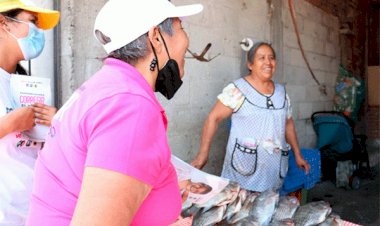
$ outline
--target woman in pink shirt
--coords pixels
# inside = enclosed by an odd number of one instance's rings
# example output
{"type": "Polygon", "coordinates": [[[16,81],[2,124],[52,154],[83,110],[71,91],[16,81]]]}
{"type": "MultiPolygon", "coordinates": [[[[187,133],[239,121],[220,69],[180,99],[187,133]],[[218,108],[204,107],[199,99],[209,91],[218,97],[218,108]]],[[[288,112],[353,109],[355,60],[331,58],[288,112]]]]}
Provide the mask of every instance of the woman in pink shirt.
{"type": "Polygon", "coordinates": [[[164,110],[157,100],[154,92],[158,91],[170,100],[181,85],[184,72],[184,58],[189,41],[186,33],[182,27],[180,18],[198,13],[203,9],[202,5],[175,6],[167,0],[109,0],[98,13],[95,23],[94,32],[96,39],[102,44],[108,55],[102,68],[80,87],[57,113],[53,119],[51,129],[44,150],[36,162],[35,180],[29,216],[26,225],[38,226],[85,225],[146,225],[165,226],[175,222],[181,210],[181,198],[176,173],[171,161],[171,153],[166,136],[167,120],[164,110]]]}
{"type": "Polygon", "coordinates": [[[12,90],[11,80],[16,76],[13,74],[27,74],[19,64],[20,61],[36,59],[42,52],[45,45],[45,39],[44,30],[51,29],[56,26],[59,21],[60,14],[58,11],[41,8],[29,1],[13,0],[0,0],[0,225],[24,225],[27,215],[33,180],[33,170],[35,161],[44,144],[43,140],[33,138],[28,131],[34,128],[36,124],[49,126],[52,118],[56,111],[55,107],[40,103],[29,106],[21,107],[16,103],[14,94],[12,96],[12,90]]]}

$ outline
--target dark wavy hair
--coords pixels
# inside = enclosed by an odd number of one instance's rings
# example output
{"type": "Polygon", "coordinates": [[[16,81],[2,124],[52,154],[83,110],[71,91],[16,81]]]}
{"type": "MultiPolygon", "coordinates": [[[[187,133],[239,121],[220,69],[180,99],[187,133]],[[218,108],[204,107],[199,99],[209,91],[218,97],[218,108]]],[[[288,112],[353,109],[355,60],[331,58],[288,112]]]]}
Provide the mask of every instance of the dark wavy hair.
{"type": "Polygon", "coordinates": [[[23,11],[25,10],[21,9],[12,9],[14,10],[10,10],[5,12],[1,12],[1,14],[7,17],[15,18],[15,17],[23,11]]]}

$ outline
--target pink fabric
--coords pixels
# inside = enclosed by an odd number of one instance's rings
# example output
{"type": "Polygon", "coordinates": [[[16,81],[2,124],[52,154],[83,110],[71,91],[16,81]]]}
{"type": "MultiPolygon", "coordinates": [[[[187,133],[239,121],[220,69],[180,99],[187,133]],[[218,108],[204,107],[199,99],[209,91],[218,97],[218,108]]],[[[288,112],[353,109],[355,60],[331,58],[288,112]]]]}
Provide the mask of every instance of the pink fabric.
{"type": "Polygon", "coordinates": [[[176,220],[181,210],[181,201],[176,173],[171,161],[171,152],[168,145],[166,136],[167,121],[164,111],[158,102],[151,88],[139,73],[131,66],[123,62],[113,59],[107,59],[103,68],[88,81],[82,85],[59,111],[54,118],[49,137],[46,142],[45,147],[36,163],[35,181],[31,203],[31,208],[27,224],[32,226],[55,225],[69,225],[79,193],[84,169],[87,166],[102,168],[122,173],[131,176],[151,185],[153,189],[133,219],[132,225],[168,225],[176,220]]]}

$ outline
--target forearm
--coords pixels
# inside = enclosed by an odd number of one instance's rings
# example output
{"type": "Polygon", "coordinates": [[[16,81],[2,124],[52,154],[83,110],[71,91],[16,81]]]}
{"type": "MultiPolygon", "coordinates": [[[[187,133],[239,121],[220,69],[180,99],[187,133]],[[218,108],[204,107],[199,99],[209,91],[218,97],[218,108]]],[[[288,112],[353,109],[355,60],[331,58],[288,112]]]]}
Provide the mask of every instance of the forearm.
{"type": "Polygon", "coordinates": [[[193,166],[200,169],[207,163],[210,149],[212,142],[214,136],[218,128],[218,124],[223,120],[228,117],[232,115],[232,109],[223,105],[219,100],[209,114],[204,124],[202,132],[201,144],[198,152],[197,155],[191,164],[193,166]]]}
{"type": "Polygon", "coordinates": [[[34,120],[34,113],[32,108],[30,107],[21,107],[23,108],[18,108],[10,112],[5,115],[0,117],[0,138],[1,138],[13,132],[19,132],[27,130],[31,128],[35,125],[34,120]]]}
{"type": "Polygon", "coordinates": [[[219,122],[216,120],[212,118],[208,117],[205,122],[204,125],[202,133],[201,144],[199,151],[199,155],[200,154],[207,156],[208,156],[209,152],[212,142],[214,136],[217,130],[219,122]]]}
{"type": "Polygon", "coordinates": [[[286,124],[286,128],[285,135],[287,143],[291,146],[292,151],[293,151],[295,156],[300,156],[300,150],[296,133],[295,125],[293,119],[291,118],[287,120],[286,124]]]}
{"type": "Polygon", "coordinates": [[[310,165],[307,162],[303,157],[300,151],[297,138],[295,126],[294,122],[292,118],[291,118],[287,120],[286,125],[286,133],[285,131],[286,140],[290,145],[294,154],[297,165],[301,168],[304,168],[306,173],[309,173],[310,169],[310,165]]]}
{"type": "Polygon", "coordinates": [[[12,132],[12,125],[10,125],[9,121],[8,121],[6,116],[2,116],[1,118],[0,116],[0,138],[2,138],[6,136],[7,135],[12,132]]]}
{"type": "Polygon", "coordinates": [[[202,138],[201,144],[200,151],[209,153],[208,152],[209,150],[214,136],[218,128],[219,123],[225,119],[231,116],[234,110],[224,105],[221,101],[217,101],[217,102],[212,110],[209,114],[205,122],[203,127],[202,138]]]}
{"type": "Polygon", "coordinates": [[[80,193],[70,226],[74,226],[89,225],[93,226],[112,225],[118,226],[130,224],[134,216],[151,190],[150,186],[132,177],[112,171],[104,169],[92,167],[86,167],[84,173],[83,180],[80,193]]]}

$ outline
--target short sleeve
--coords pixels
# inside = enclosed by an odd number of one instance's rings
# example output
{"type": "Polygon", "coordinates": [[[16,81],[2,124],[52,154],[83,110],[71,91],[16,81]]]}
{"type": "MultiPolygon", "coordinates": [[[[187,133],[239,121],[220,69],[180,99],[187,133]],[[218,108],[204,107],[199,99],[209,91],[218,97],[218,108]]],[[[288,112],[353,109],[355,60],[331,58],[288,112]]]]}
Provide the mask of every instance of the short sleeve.
{"type": "Polygon", "coordinates": [[[143,97],[129,94],[119,94],[110,98],[101,101],[91,108],[80,124],[87,141],[87,151],[86,166],[96,167],[110,170],[122,173],[135,178],[153,186],[159,177],[162,167],[164,167],[170,162],[170,151],[167,142],[163,113],[157,106],[149,100],[143,97]]]}
{"type": "Polygon", "coordinates": [[[286,94],[286,100],[288,105],[287,114],[287,119],[293,118],[292,117],[292,106],[290,100],[290,99],[287,93],[286,94]]]}
{"type": "Polygon", "coordinates": [[[245,98],[237,87],[232,83],[230,83],[224,88],[221,94],[219,94],[217,98],[226,106],[231,108],[235,112],[238,110],[244,101],[245,98]]]}

